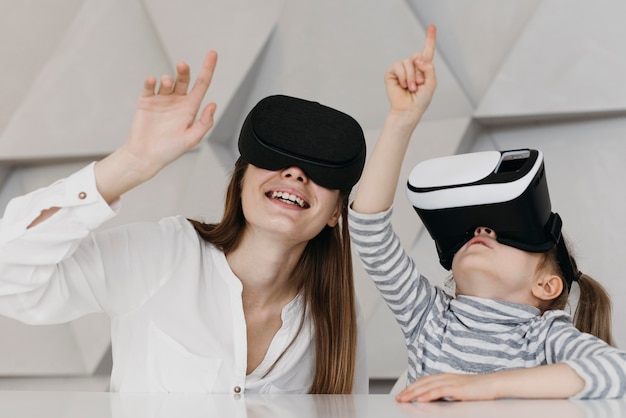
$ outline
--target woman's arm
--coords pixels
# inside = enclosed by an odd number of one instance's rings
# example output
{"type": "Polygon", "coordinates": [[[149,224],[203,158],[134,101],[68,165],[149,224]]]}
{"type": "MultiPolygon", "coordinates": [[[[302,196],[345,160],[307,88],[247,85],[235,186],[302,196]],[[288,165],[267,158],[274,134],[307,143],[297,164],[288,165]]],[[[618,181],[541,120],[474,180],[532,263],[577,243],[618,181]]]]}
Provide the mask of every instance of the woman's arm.
{"type": "Polygon", "coordinates": [[[194,86],[188,92],[190,80],[189,67],[182,62],[176,66],[177,75],[175,81],[170,77],[163,77],[157,91],[154,77],[146,79],[135,113],[128,138],[124,145],[103,160],[49,186],[10,200],[0,224],[0,309],[4,314],[30,322],[48,321],[53,315],[58,321],[103,308],[93,293],[88,281],[105,280],[107,265],[118,263],[118,255],[142,253],[157,260],[163,259],[157,249],[143,246],[125,252],[120,244],[111,246],[119,252],[105,257],[102,252],[102,243],[87,239],[93,230],[116,214],[117,205],[113,204],[123,193],[148,180],[164,167],[195,146],[212,126],[215,104],[207,104],[196,119],[202,101],[211,81],[217,58],[216,53],[212,51],[207,54],[194,86]],[[37,311],[40,307],[47,313],[38,318],[37,311]],[[69,298],[76,306],[70,306],[69,298]],[[58,308],[58,313],[49,314],[58,308]]]}
{"type": "Polygon", "coordinates": [[[160,85],[156,91],[156,79],[152,77],[147,78],[137,104],[128,139],[122,147],[96,164],[95,172],[98,189],[107,202],[111,202],[119,198],[122,194],[153,177],[163,168],[197,145],[212,126],[216,105],[212,103],[206,105],[197,119],[196,116],[213,76],[217,60],[217,54],[211,50],[206,56],[199,74],[189,93],[190,73],[188,65],[181,62],[176,67],[177,75],[175,81],[170,77],[162,77],[160,85]]]}
{"type": "MultiPolygon", "coordinates": [[[[99,192],[106,202],[110,204],[120,198],[121,195],[150,179],[166,166],[197,145],[213,125],[213,118],[216,108],[215,102],[207,104],[196,119],[196,116],[212,79],[217,60],[217,54],[211,50],[206,56],[196,81],[189,92],[190,78],[190,67],[182,61],[176,65],[177,74],[175,80],[168,76],[162,77],[159,88],[154,77],[147,77],[138,100],[129,135],[125,143],[118,149],[95,165],[96,184],[99,192]]],[[[61,207],[51,207],[41,211],[40,215],[29,224],[28,229],[33,227],[54,215],[61,207]]]]}

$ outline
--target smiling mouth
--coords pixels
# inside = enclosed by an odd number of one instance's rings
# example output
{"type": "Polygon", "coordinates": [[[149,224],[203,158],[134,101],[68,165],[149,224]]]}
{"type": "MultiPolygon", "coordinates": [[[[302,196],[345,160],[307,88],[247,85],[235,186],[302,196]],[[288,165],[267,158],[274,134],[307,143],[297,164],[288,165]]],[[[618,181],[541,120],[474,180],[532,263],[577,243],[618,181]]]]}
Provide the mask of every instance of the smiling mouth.
{"type": "Polygon", "coordinates": [[[282,202],[303,208],[307,208],[309,207],[308,203],[301,198],[291,193],[278,191],[274,191],[267,194],[270,198],[282,201],[282,202]]]}

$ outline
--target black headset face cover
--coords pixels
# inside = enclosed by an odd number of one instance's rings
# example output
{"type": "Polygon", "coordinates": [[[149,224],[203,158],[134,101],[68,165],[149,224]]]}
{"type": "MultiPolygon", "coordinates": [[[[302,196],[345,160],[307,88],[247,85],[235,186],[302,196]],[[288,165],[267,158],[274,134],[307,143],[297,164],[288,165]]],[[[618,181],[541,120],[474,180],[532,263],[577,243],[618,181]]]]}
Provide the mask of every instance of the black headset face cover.
{"type": "Polygon", "coordinates": [[[520,150],[492,151],[456,155],[424,161],[414,167],[407,183],[407,194],[409,199],[424,225],[435,242],[441,265],[449,271],[455,252],[470,239],[478,226],[490,227],[496,232],[498,242],[530,252],[546,252],[560,240],[560,218],[552,213],[542,153],[531,149],[520,150]]]}
{"type": "Polygon", "coordinates": [[[248,162],[258,167],[270,170],[278,170],[293,166],[299,167],[316,183],[326,188],[350,191],[359,179],[365,162],[366,150],[364,134],[361,127],[355,119],[344,113],[319,103],[282,95],[275,95],[264,98],[256,104],[246,117],[239,136],[238,147],[241,155],[248,162]]]}

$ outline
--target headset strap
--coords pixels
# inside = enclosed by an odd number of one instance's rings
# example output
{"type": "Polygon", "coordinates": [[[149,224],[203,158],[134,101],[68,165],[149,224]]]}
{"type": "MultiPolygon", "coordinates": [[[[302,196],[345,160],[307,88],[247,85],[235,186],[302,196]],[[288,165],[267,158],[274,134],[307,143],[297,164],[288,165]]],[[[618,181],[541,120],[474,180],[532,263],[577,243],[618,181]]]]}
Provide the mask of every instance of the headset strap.
{"type": "Polygon", "coordinates": [[[562,235],[562,221],[558,213],[551,212],[546,228],[549,235],[557,246],[557,259],[560,267],[565,277],[564,278],[568,286],[568,289],[571,289],[572,282],[578,280],[581,274],[580,272],[575,274],[568,250],[562,235]]]}

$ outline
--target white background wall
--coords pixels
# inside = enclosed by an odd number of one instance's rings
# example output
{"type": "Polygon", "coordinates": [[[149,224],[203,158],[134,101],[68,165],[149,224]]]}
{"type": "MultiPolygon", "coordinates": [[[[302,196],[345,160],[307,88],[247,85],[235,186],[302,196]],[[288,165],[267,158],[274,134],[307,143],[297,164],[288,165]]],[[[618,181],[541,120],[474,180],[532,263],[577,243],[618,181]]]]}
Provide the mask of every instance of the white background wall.
{"type": "MultiPolygon", "coordinates": [[[[316,100],[351,114],[362,123],[371,149],[388,110],[382,76],[388,65],[422,47],[426,24],[438,25],[437,67],[439,84],[433,103],[415,134],[403,170],[404,175],[421,159],[466,151],[531,147],[544,151],[553,209],[563,216],[567,236],[572,240],[582,270],[603,282],[614,299],[614,331],[618,345],[626,348],[626,331],[618,319],[626,315],[621,264],[624,245],[626,195],[622,183],[626,175],[626,82],[626,51],[624,47],[626,3],[616,0],[481,0],[465,1],[371,0],[176,0],[21,0],[0,0],[0,208],[11,198],[47,184],[108,153],[124,141],[138,92],[146,75],[170,73],[180,59],[191,63],[193,75],[207,49],[216,49],[221,58],[207,99],[218,102],[217,124],[198,149],[184,156],[151,181],[124,196],[122,213],[107,225],[156,218],[175,213],[214,221],[221,216],[223,191],[235,156],[234,146],[242,119],[253,104],[266,95],[280,93],[316,100]]],[[[107,318],[95,314],[69,324],[31,327],[0,316],[0,376],[93,376],[106,369],[110,343],[107,318]]],[[[367,323],[370,374],[374,378],[395,378],[406,368],[405,348],[398,328],[370,282],[357,263],[357,290],[367,323]]],[[[394,217],[401,239],[433,282],[441,283],[448,274],[439,266],[433,245],[405,197],[400,184],[394,217]]]]}

